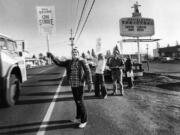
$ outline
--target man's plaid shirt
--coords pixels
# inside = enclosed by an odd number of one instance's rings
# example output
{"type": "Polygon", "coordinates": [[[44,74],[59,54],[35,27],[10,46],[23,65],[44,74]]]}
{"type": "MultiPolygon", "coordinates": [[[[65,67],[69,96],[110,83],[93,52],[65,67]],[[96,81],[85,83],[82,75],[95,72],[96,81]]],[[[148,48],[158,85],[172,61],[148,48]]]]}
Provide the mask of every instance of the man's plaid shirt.
{"type": "Polygon", "coordinates": [[[71,66],[71,70],[70,81],[71,87],[77,87],[81,86],[81,82],[79,76],[79,66],[78,68],[79,64],[78,61],[73,61],[71,66]]]}
{"type": "Polygon", "coordinates": [[[76,87],[83,86],[84,84],[85,78],[87,82],[89,84],[93,83],[92,82],[92,80],[91,71],[90,71],[88,63],[83,59],[79,59],[76,61],[71,60],[61,61],[57,59],[53,56],[51,56],[53,61],[56,65],[66,67],[67,73],[67,78],[70,82],[71,87],[76,87]],[[75,64],[72,63],[76,62],[75,63],[75,64]],[[85,73],[85,77],[84,75],[85,73]]]}

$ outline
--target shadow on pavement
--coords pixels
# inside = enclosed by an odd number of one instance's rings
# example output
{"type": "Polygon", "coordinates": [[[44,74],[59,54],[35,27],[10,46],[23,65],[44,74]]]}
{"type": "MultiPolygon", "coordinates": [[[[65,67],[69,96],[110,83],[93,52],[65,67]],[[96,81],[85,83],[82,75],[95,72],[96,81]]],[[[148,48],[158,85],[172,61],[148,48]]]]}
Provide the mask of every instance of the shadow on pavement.
{"type": "Polygon", "coordinates": [[[55,130],[60,129],[73,128],[77,128],[78,126],[78,124],[76,124],[69,120],[58,120],[60,121],[56,121],[42,122],[44,123],[40,122],[26,123],[18,125],[14,125],[0,126],[0,130],[1,130],[0,134],[3,135],[18,134],[22,134],[35,132],[42,131],[55,130]],[[47,125],[47,127],[40,128],[41,125],[47,125]],[[9,130],[7,131],[3,131],[2,133],[2,130],[9,130]],[[17,128],[21,128],[22,129],[17,129],[17,128]]]}
{"type": "MultiPolygon", "coordinates": [[[[49,98],[47,99],[34,99],[30,100],[32,99],[28,100],[30,99],[26,100],[19,100],[16,104],[16,105],[20,105],[35,104],[48,103],[53,101],[53,98],[49,98]]],[[[54,101],[57,102],[61,102],[64,101],[62,102],[67,101],[74,101],[73,97],[62,97],[58,98],[54,101]]],[[[99,99],[98,97],[92,96],[84,96],[84,100],[99,99]]]]}
{"type": "Polygon", "coordinates": [[[0,110],[2,108],[6,108],[7,106],[2,103],[1,102],[0,100],[0,110]]]}
{"type": "MultiPolygon", "coordinates": [[[[36,93],[22,94],[20,95],[23,96],[50,96],[55,95],[55,92],[36,92],[36,93]]],[[[61,93],[58,93],[58,95],[61,95],[61,93]]]]}
{"type": "MultiPolygon", "coordinates": [[[[55,95],[56,92],[34,92],[36,93],[22,94],[20,95],[22,96],[50,96],[55,95]]],[[[58,95],[69,95],[73,93],[70,91],[62,91],[64,92],[59,92],[58,95]]]]}
{"type": "Polygon", "coordinates": [[[40,82],[44,82],[55,81],[61,81],[63,77],[58,78],[48,79],[37,80],[40,82]]]}
{"type": "Polygon", "coordinates": [[[21,86],[23,87],[35,87],[48,86],[58,86],[60,82],[63,78],[61,77],[59,78],[45,79],[38,80],[39,83],[33,84],[25,84],[21,86]],[[55,82],[52,84],[47,84],[49,82],[50,83],[55,82]],[[45,84],[43,84],[44,82],[45,84]],[[40,83],[41,83],[41,84],[40,85],[40,83]]]}
{"type": "Polygon", "coordinates": [[[136,88],[135,91],[140,91],[144,92],[157,94],[164,95],[169,95],[176,96],[176,94],[165,93],[160,91],[154,91],[150,89],[146,89],[146,90],[144,89],[140,89],[136,88]]]}
{"type": "Polygon", "coordinates": [[[175,82],[177,83],[169,83],[156,85],[157,87],[168,90],[173,91],[175,91],[180,92],[180,82],[175,82]]]}
{"type": "Polygon", "coordinates": [[[21,87],[39,87],[44,86],[42,87],[46,86],[48,87],[51,86],[58,86],[59,84],[60,83],[57,83],[53,84],[41,84],[29,85],[24,85],[21,87]]]}
{"type": "Polygon", "coordinates": [[[48,75],[60,75],[62,73],[41,73],[39,74],[26,74],[29,76],[35,76],[48,75]]]}

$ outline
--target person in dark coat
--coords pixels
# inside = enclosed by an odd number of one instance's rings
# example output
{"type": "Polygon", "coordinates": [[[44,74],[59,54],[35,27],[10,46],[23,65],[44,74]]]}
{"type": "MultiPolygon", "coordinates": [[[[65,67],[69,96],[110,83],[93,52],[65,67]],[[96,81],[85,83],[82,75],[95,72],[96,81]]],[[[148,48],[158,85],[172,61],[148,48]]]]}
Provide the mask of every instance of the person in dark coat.
{"type": "Polygon", "coordinates": [[[109,60],[109,64],[108,64],[110,69],[111,69],[112,78],[113,82],[113,91],[112,95],[116,95],[117,93],[117,82],[119,82],[120,90],[120,94],[122,97],[124,93],[123,82],[123,73],[124,63],[122,59],[121,57],[120,59],[120,52],[118,50],[114,50],[113,54],[115,55],[109,60]]]}
{"type": "Polygon", "coordinates": [[[131,59],[131,56],[128,56],[126,62],[125,63],[125,67],[126,77],[128,84],[127,88],[133,88],[134,87],[133,80],[134,80],[133,77],[134,77],[133,72],[133,63],[131,59]]]}
{"type": "Polygon", "coordinates": [[[67,78],[71,86],[72,92],[76,105],[76,117],[73,121],[76,123],[80,123],[79,126],[79,128],[83,128],[86,126],[87,122],[87,110],[85,106],[83,94],[84,92],[85,78],[88,84],[88,89],[92,90],[92,78],[90,69],[88,64],[86,60],[79,57],[79,52],[77,48],[73,48],[72,53],[72,58],[71,60],[61,61],[59,59],[55,58],[53,54],[49,52],[48,51],[47,56],[49,56],[56,65],[66,67],[67,74],[67,78]]]}

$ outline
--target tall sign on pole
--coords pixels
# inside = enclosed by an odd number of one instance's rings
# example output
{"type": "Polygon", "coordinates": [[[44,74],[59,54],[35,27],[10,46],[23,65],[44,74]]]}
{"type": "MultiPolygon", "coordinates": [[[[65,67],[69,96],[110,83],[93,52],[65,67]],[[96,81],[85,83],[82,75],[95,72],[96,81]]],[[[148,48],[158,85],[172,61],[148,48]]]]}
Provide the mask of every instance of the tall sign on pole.
{"type": "Polygon", "coordinates": [[[122,18],[121,18],[119,22],[120,26],[120,35],[122,36],[133,37],[137,38],[138,53],[138,61],[140,64],[140,48],[139,43],[140,39],[139,39],[140,37],[153,36],[155,32],[154,31],[154,20],[150,18],[144,18],[142,17],[140,12],[139,11],[138,7],[140,6],[142,5],[140,5],[136,2],[133,6],[132,8],[134,8],[134,12],[132,13],[132,17],[122,18]]]}
{"type": "Polygon", "coordinates": [[[139,6],[137,2],[136,2],[132,8],[134,8],[134,12],[132,13],[132,17],[121,18],[120,21],[120,34],[121,36],[136,37],[140,37],[153,36],[154,34],[154,20],[150,18],[147,18],[141,17],[141,13],[140,13],[138,8],[140,5],[139,6]]]}
{"type": "Polygon", "coordinates": [[[38,23],[39,33],[45,35],[43,34],[48,35],[46,34],[50,35],[54,33],[55,33],[55,27],[56,23],[55,16],[55,10],[54,6],[40,6],[38,7],[37,8],[37,17],[38,23]]]}
{"type": "MultiPolygon", "coordinates": [[[[54,6],[38,6],[37,8],[36,6],[37,12],[37,20],[39,32],[41,35],[45,35],[46,37],[47,47],[47,51],[50,52],[49,43],[49,35],[53,34],[54,33],[55,33],[56,20],[55,19],[55,10],[54,6]]],[[[50,65],[51,61],[50,63],[51,60],[49,58],[48,62],[50,65]]]]}
{"type": "Polygon", "coordinates": [[[37,8],[36,6],[37,12],[37,17],[39,33],[42,35],[46,35],[47,47],[49,52],[49,35],[53,34],[54,33],[55,33],[56,20],[55,19],[55,10],[54,6],[38,6],[37,8]]]}

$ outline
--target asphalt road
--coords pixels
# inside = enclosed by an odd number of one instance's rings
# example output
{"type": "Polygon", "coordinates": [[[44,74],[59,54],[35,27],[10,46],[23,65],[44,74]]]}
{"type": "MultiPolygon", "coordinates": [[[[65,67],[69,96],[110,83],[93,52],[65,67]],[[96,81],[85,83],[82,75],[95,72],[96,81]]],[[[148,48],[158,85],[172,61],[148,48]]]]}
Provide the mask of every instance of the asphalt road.
{"type": "Polygon", "coordinates": [[[174,75],[178,75],[180,78],[180,64],[163,63],[149,63],[149,69],[148,71],[148,67],[146,63],[143,63],[143,70],[144,68],[146,72],[161,73],[174,75]]]}
{"type": "MultiPolygon", "coordinates": [[[[65,69],[53,66],[34,69],[30,69],[28,72],[28,81],[23,84],[20,99],[16,106],[9,108],[0,108],[0,134],[11,135],[21,135],[19,134],[28,135],[180,135],[180,91],[176,90],[176,91],[171,90],[171,88],[167,89],[161,88],[155,85],[160,77],[148,76],[136,81],[135,89],[125,89],[125,94],[123,97],[118,95],[114,96],[110,96],[112,89],[112,84],[107,82],[106,86],[107,86],[109,95],[107,99],[95,98],[93,92],[89,93],[85,90],[85,100],[88,111],[88,124],[86,128],[82,129],[77,128],[78,125],[72,122],[75,116],[75,104],[72,97],[70,87],[66,85],[65,80],[63,77],[65,69]]],[[[172,82],[176,82],[173,79],[172,82]]]]}

